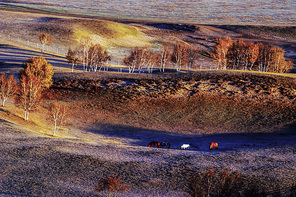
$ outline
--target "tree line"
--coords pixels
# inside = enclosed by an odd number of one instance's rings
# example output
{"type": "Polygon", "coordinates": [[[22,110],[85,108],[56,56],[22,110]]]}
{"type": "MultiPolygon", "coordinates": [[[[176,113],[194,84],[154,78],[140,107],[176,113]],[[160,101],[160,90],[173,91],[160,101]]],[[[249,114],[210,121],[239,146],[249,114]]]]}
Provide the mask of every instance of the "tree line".
{"type": "MultiPolygon", "coordinates": [[[[210,58],[217,63],[217,69],[222,69],[245,70],[265,72],[285,73],[290,71],[293,67],[293,62],[290,60],[286,60],[284,56],[285,52],[284,50],[278,47],[272,46],[267,43],[261,42],[256,43],[252,42],[246,42],[242,39],[237,40],[233,40],[229,37],[218,38],[210,53],[210,58]]],[[[130,51],[129,55],[123,59],[123,63],[127,66],[130,73],[132,73],[136,71],[141,72],[145,70],[149,73],[152,73],[154,68],[159,68],[160,72],[164,72],[169,62],[173,64],[178,73],[184,67],[188,72],[193,65],[195,61],[199,58],[201,51],[186,42],[181,42],[179,41],[172,45],[166,44],[158,51],[153,50],[146,47],[136,47],[130,51]]],[[[72,73],[79,62],[82,65],[84,71],[100,71],[103,67],[107,66],[111,58],[106,49],[99,44],[93,42],[90,37],[82,37],[79,42],[79,46],[74,50],[69,49],[66,56],[67,61],[72,64],[72,73]]],[[[46,34],[40,34],[39,39],[43,46],[50,43],[52,39],[46,34]]]]}
{"type": "MultiPolygon", "coordinates": [[[[155,68],[159,68],[160,72],[164,72],[168,62],[172,62],[178,73],[182,67],[186,67],[189,71],[194,61],[198,59],[199,55],[199,51],[195,48],[187,43],[177,42],[173,47],[167,44],[159,51],[152,50],[145,47],[136,47],[130,51],[129,55],[123,59],[123,63],[127,66],[130,73],[132,73],[136,71],[141,72],[146,70],[148,73],[152,73],[155,68]]],[[[106,50],[99,44],[93,43],[89,37],[85,37],[80,40],[79,46],[74,50],[69,47],[66,57],[67,61],[72,65],[72,72],[78,63],[82,64],[83,70],[86,71],[99,71],[108,64],[111,59],[111,57],[106,50]]]]}
{"type": "Polygon", "coordinates": [[[290,71],[293,67],[293,64],[291,60],[286,60],[284,56],[285,51],[278,47],[272,46],[266,43],[260,42],[256,43],[252,42],[246,42],[242,39],[237,40],[233,40],[229,37],[223,38],[218,38],[216,43],[211,52],[210,55],[213,61],[217,62],[217,69],[221,69],[246,70],[251,70],[265,72],[285,73],[290,71]]]}

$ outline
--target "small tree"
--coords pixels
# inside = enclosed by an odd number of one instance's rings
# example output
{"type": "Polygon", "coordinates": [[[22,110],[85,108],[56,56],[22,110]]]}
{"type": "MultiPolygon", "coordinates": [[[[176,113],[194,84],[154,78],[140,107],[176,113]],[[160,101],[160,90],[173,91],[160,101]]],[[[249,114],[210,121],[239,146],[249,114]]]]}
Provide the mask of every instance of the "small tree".
{"type": "Polygon", "coordinates": [[[89,67],[89,70],[96,72],[98,68],[98,66],[100,67],[99,70],[106,64],[106,62],[111,60],[111,57],[105,49],[99,44],[93,44],[89,47],[88,52],[88,61],[87,63],[89,67]]]}
{"type": "Polygon", "coordinates": [[[174,47],[174,49],[171,58],[172,62],[175,63],[175,67],[177,72],[179,72],[181,69],[181,67],[187,65],[188,61],[188,55],[187,46],[184,44],[180,42],[177,42],[174,47]]]}
{"type": "Polygon", "coordinates": [[[166,64],[169,59],[170,59],[170,48],[169,44],[166,44],[163,48],[160,53],[160,71],[164,72],[165,70],[166,64]]]}
{"type": "Polygon", "coordinates": [[[54,128],[53,135],[54,137],[58,131],[63,124],[65,123],[66,117],[66,107],[64,105],[58,104],[52,104],[50,107],[49,112],[54,124],[54,128]]]}
{"type": "Polygon", "coordinates": [[[22,75],[20,79],[19,92],[18,90],[17,96],[15,100],[16,105],[23,108],[25,112],[24,119],[28,120],[29,115],[30,111],[32,111],[36,109],[41,101],[42,89],[42,84],[40,79],[34,75],[22,75]]]}
{"type": "Polygon", "coordinates": [[[72,73],[74,70],[74,66],[77,65],[78,59],[77,55],[77,51],[72,51],[71,48],[69,48],[66,56],[67,61],[72,64],[72,73]]]}
{"type": "Polygon", "coordinates": [[[2,106],[4,106],[7,99],[15,94],[15,93],[17,89],[17,82],[13,75],[12,74],[9,76],[4,73],[1,73],[0,80],[0,97],[2,100],[2,106]]]}
{"type": "Polygon", "coordinates": [[[80,45],[79,46],[78,52],[79,58],[83,65],[83,70],[86,71],[87,71],[87,67],[86,64],[88,63],[89,59],[89,48],[91,47],[92,43],[91,38],[89,37],[82,37],[79,41],[80,45]]]}
{"type": "Polygon", "coordinates": [[[220,38],[217,39],[217,44],[216,44],[211,52],[211,56],[213,60],[217,62],[217,69],[222,69],[226,70],[228,61],[228,53],[229,51],[232,47],[233,42],[231,38],[229,37],[225,37],[224,39],[220,38]]]}
{"type": "Polygon", "coordinates": [[[128,66],[129,66],[129,72],[132,73],[134,72],[137,67],[139,71],[143,68],[145,63],[147,60],[147,49],[145,48],[141,48],[135,47],[135,48],[131,50],[130,55],[123,60],[124,64],[128,66]]]}
{"type": "Polygon", "coordinates": [[[111,177],[106,177],[100,180],[96,186],[95,191],[96,192],[100,192],[106,190],[110,192],[123,192],[127,190],[128,190],[129,187],[125,184],[122,184],[120,178],[115,178],[117,177],[109,176],[111,177]]]}
{"type": "Polygon", "coordinates": [[[189,46],[187,49],[187,55],[188,53],[187,58],[188,58],[187,65],[187,70],[189,73],[190,69],[194,63],[194,61],[198,59],[199,56],[198,51],[197,49],[192,46],[189,46]]]}
{"type": "Polygon", "coordinates": [[[52,39],[49,35],[45,33],[41,33],[39,36],[39,40],[42,45],[42,52],[44,52],[45,45],[50,45],[52,41],[52,39]]]}
{"type": "Polygon", "coordinates": [[[47,60],[43,57],[42,56],[38,57],[32,57],[28,59],[28,60],[23,66],[24,69],[20,71],[19,77],[21,78],[23,75],[28,76],[34,75],[35,76],[39,79],[42,85],[42,88],[49,88],[52,84],[52,77],[54,73],[52,65],[46,61],[47,60]]]}

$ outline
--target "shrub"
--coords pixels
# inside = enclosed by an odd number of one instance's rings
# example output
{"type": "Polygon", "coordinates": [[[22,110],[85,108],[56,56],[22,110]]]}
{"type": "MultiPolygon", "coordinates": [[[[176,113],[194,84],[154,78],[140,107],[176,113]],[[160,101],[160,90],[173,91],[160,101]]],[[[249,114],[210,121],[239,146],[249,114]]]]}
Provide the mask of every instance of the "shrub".
{"type": "Polygon", "coordinates": [[[96,186],[95,191],[96,192],[100,192],[106,190],[110,192],[123,192],[127,190],[128,189],[127,185],[121,183],[121,180],[118,178],[111,176],[112,177],[107,177],[100,180],[96,186]]]}

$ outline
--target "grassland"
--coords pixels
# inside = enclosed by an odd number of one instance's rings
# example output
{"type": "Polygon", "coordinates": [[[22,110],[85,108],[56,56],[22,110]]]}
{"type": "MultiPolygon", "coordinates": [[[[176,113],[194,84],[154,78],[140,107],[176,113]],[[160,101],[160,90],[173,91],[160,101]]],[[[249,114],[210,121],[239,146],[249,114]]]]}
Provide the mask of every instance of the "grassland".
{"type": "MultiPolygon", "coordinates": [[[[111,72],[105,71],[94,73],[86,72],[76,69],[72,74],[70,67],[62,57],[55,54],[45,54],[23,47],[21,43],[1,37],[1,50],[0,71],[17,74],[22,62],[30,55],[43,55],[55,66],[54,85],[44,94],[44,101],[38,110],[31,114],[28,121],[23,120],[23,111],[15,107],[12,100],[4,107],[0,107],[0,152],[0,195],[11,196],[19,195],[32,196],[187,196],[187,181],[191,173],[205,171],[209,169],[223,170],[227,169],[235,173],[241,173],[246,183],[245,190],[253,183],[257,183],[258,189],[276,195],[277,188],[287,193],[295,182],[295,168],[296,84],[295,73],[279,75],[268,73],[233,71],[198,70],[201,64],[205,68],[213,68],[214,64],[209,61],[206,56],[202,57],[191,72],[174,73],[169,66],[166,73],[156,72],[152,74],[111,72]],[[49,105],[54,102],[60,102],[68,107],[68,121],[55,137],[52,137],[53,126],[48,114],[49,105]],[[110,176],[118,177],[128,188],[125,192],[108,193],[107,191],[96,193],[95,188],[99,181],[110,176]],[[168,141],[172,144],[171,150],[145,147],[151,140],[168,141]],[[212,141],[219,142],[220,150],[212,152],[208,150],[208,144],[212,141]],[[183,143],[192,143],[191,151],[178,150],[183,143]]],[[[171,28],[158,28],[150,24],[120,24],[112,22],[41,13],[33,16],[29,13],[0,11],[6,19],[1,33],[14,34],[18,31],[25,38],[35,39],[41,29],[55,38],[54,45],[75,45],[77,38],[82,35],[100,36],[105,39],[109,46],[115,47],[115,54],[122,57],[119,49],[124,49],[141,44],[156,47],[161,43],[182,40],[207,49],[211,47],[217,37],[228,35],[236,38],[243,37],[242,33],[211,26],[199,26],[195,32],[171,28]],[[137,40],[133,45],[127,44],[129,38],[137,40]],[[11,24],[17,24],[13,33],[11,24]]],[[[264,41],[293,48],[293,38],[284,41],[270,37],[264,41]]]]}

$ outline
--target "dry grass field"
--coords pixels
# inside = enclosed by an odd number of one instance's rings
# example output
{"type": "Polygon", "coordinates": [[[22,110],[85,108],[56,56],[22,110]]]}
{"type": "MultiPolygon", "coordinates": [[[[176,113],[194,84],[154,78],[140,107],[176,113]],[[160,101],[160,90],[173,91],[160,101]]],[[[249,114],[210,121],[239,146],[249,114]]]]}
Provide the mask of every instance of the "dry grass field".
{"type": "Polygon", "coordinates": [[[0,46],[0,72],[18,74],[22,64],[31,56],[43,56],[54,66],[54,85],[45,92],[42,104],[35,112],[31,113],[28,121],[23,120],[23,110],[15,107],[12,99],[4,107],[0,107],[0,196],[190,196],[188,192],[188,181],[191,174],[205,172],[210,169],[221,171],[228,169],[232,173],[240,173],[244,182],[241,193],[250,195],[251,188],[275,197],[281,191],[283,196],[291,194],[290,190],[296,181],[296,73],[281,74],[234,71],[223,71],[213,70],[215,64],[208,59],[206,52],[214,44],[214,40],[220,36],[230,36],[234,38],[246,37],[251,40],[263,40],[284,48],[295,63],[295,39],[289,30],[279,35],[277,30],[258,28],[255,36],[251,33],[253,29],[241,26],[237,28],[201,25],[197,26],[194,32],[181,29],[179,25],[130,22],[126,24],[101,20],[44,13],[34,14],[1,10],[1,27],[0,46]],[[92,36],[109,48],[114,59],[113,64],[118,66],[128,50],[135,46],[146,46],[158,49],[162,43],[172,43],[178,40],[194,44],[205,52],[190,73],[183,71],[177,74],[170,66],[165,73],[131,73],[104,71],[94,73],[84,72],[78,67],[73,73],[62,54],[43,53],[15,40],[7,39],[7,35],[38,41],[40,31],[50,34],[53,38],[53,45],[76,47],[79,36],[92,36]],[[67,122],[53,138],[53,125],[48,114],[50,103],[58,102],[67,106],[67,122]],[[121,181],[121,189],[98,191],[98,185],[103,179],[113,177],[121,181]],[[147,148],[148,143],[154,140],[172,143],[171,149],[157,148],[147,148]],[[209,151],[209,143],[215,141],[219,143],[219,150],[209,151]],[[190,150],[179,150],[183,143],[192,145],[190,150]]]}

